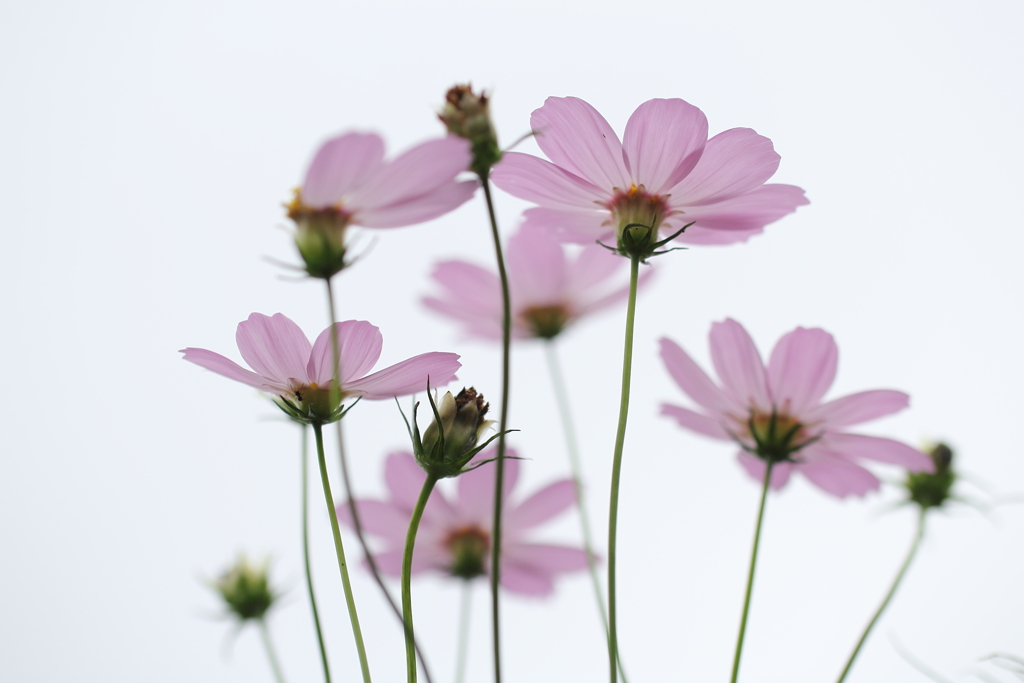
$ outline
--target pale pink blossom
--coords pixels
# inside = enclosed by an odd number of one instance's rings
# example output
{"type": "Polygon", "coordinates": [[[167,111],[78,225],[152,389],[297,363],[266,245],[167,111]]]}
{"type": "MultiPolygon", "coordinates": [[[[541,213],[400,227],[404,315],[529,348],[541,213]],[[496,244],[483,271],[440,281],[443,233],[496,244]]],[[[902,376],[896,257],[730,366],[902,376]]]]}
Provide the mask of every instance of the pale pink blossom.
{"type": "MultiPolygon", "coordinates": [[[[326,406],[333,381],[333,357],[330,326],[321,333],[312,345],[297,324],[280,313],[270,316],[254,313],[237,326],[236,339],[240,354],[252,370],[247,370],[228,358],[208,350],[196,348],[183,348],[184,359],[229,378],[281,397],[313,412],[313,417],[325,420],[336,406],[326,406]]],[[[371,374],[367,374],[378,361],[383,345],[382,335],[377,327],[365,321],[337,322],[340,356],[341,398],[387,399],[426,390],[428,381],[433,388],[450,382],[460,365],[457,354],[436,352],[421,354],[371,374]]]]}
{"type": "MultiPolygon", "coordinates": [[[[506,259],[512,307],[512,336],[516,338],[552,338],[577,319],[625,300],[629,285],[616,286],[610,280],[625,262],[599,245],[586,246],[575,256],[567,255],[564,247],[552,237],[550,231],[537,228],[523,227],[507,241],[506,259]]],[[[423,302],[428,308],[461,322],[468,336],[501,340],[503,309],[500,282],[496,272],[464,261],[453,260],[437,263],[431,276],[444,290],[438,297],[424,297],[423,302]]],[[[649,269],[641,278],[642,284],[654,273],[649,269]]]]}
{"type": "Polygon", "coordinates": [[[496,185],[509,193],[540,205],[525,212],[526,223],[560,231],[566,240],[588,242],[619,236],[627,224],[642,224],[659,229],[664,238],[695,221],[678,240],[695,244],[727,244],[745,240],[807,202],[801,187],[765,183],[778,169],[780,158],[769,139],[747,128],[733,128],[708,139],[708,120],[699,109],[680,99],[652,99],[639,106],[627,122],[622,143],[604,118],[590,105],[579,98],[550,98],[532,115],[531,124],[538,145],[551,162],[523,153],[506,153],[491,175],[496,185]]]}
{"type": "MultiPolygon", "coordinates": [[[[434,489],[420,522],[412,564],[412,574],[434,571],[466,579],[486,575],[489,565],[494,486],[493,461],[460,475],[456,480],[456,496],[450,497],[439,487],[434,489]]],[[[556,481],[518,503],[510,497],[519,473],[519,460],[509,459],[505,463],[500,581],[504,588],[515,593],[539,596],[551,594],[557,574],[586,569],[586,553],[582,549],[554,544],[529,542],[529,537],[534,528],[568,509],[575,503],[575,486],[570,478],[556,481]]],[[[374,558],[382,573],[400,577],[405,540],[411,516],[426,476],[411,454],[399,452],[389,455],[385,465],[385,479],[388,490],[387,500],[355,500],[363,530],[382,538],[384,547],[374,558]]],[[[338,506],[339,519],[351,526],[349,505],[338,506]]],[[[492,448],[477,458],[482,461],[495,456],[492,448]]],[[[509,448],[507,455],[513,459],[516,454],[509,448]]]]}
{"type": "Polygon", "coordinates": [[[717,386],[681,347],[665,337],[661,341],[661,356],[671,377],[703,411],[697,412],[676,405],[662,404],[662,414],[673,418],[683,427],[713,438],[738,442],[744,448],[737,457],[752,478],[763,481],[767,457],[778,460],[771,473],[771,485],[775,490],[785,485],[794,469],[827,492],[840,497],[865,494],[879,487],[879,480],[859,463],[864,459],[903,466],[912,471],[932,471],[933,465],[925,453],[892,439],[846,433],[845,428],[896,412],[908,406],[909,395],[895,390],[870,390],[822,402],[835,377],[839,351],[832,336],[823,330],[798,327],[778,340],[766,368],[751,337],[739,323],[728,320],[713,325],[710,334],[711,357],[721,383],[717,386]]]}

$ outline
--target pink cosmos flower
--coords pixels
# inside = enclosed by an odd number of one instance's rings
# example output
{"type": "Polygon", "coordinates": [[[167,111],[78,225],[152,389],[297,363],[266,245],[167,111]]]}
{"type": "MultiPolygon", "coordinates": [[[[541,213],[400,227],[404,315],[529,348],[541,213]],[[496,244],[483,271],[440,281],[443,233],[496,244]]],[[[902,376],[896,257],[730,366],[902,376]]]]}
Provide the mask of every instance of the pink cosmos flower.
{"type": "Polygon", "coordinates": [[[713,325],[710,334],[711,356],[722,386],[716,385],[678,345],[666,338],[661,339],[661,355],[669,372],[683,391],[704,410],[700,413],[678,406],[663,403],[661,413],[674,419],[683,427],[713,438],[738,442],[744,448],[739,454],[740,462],[752,477],[762,482],[768,457],[776,461],[771,474],[771,487],[781,489],[795,469],[828,493],[841,497],[864,494],[879,487],[879,479],[857,463],[864,459],[900,465],[911,471],[932,471],[933,465],[927,455],[896,440],[846,433],[844,428],[897,412],[909,404],[908,394],[891,390],[874,390],[857,393],[822,403],[822,399],[834,380],[839,352],[832,336],[824,330],[797,328],[779,339],[765,368],[751,337],[739,323],[728,320],[713,325]]]}
{"type": "MultiPolygon", "coordinates": [[[[524,227],[509,239],[507,250],[507,266],[512,304],[513,338],[553,338],[576,319],[625,299],[628,293],[628,286],[611,290],[608,280],[624,262],[599,245],[586,246],[575,259],[567,257],[562,246],[550,235],[550,231],[536,228],[524,227]]],[[[447,261],[436,264],[432,277],[444,290],[439,297],[424,297],[423,302],[428,308],[462,322],[467,335],[490,339],[501,339],[503,310],[500,283],[497,273],[463,261],[447,261]]],[[[649,270],[641,280],[646,281],[653,272],[649,270]]]]}
{"type": "Polygon", "coordinates": [[[519,153],[507,153],[493,171],[494,184],[509,193],[540,205],[525,212],[527,223],[559,230],[568,241],[590,242],[620,235],[627,224],[647,224],[666,236],[695,221],[678,240],[695,244],[726,244],[745,240],[807,202],[802,189],[791,185],[763,184],[776,172],[780,159],[769,139],[745,128],[729,129],[708,140],[708,123],[702,111],[680,99],[656,99],[645,102],[629,118],[622,143],[602,115],[580,98],[550,98],[532,115],[531,124],[538,145],[551,161],[519,153]]]}
{"type": "MultiPolygon", "coordinates": [[[[418,532],[412,566],[412,574],[433,570],[465,579],[486,575],[489,566],[494,483],[493,462],[458,476],[457,495],[451,500],[439,487],[435,489],[425,509],[418,532]]],[[[509,459],[505,464],[501,583],[508,591],[528,595],[543,596],[553,592],[555,575],[587,568],[586,553],[581,549],[558,545],[528,542],[527,538],[534,527],[556,516],[575,503],[575,487],[570,479],[559,480],[516,504],[508,499],[518,477],[519,460],[509,459]]],[[[389,494],[388,500],[356,500],[364,530],[382,538],[386,549],[374,556],[382,573],[400,577],[405,539],[410,519],[426,475],[409,453],[392,453],[386,460],[385,478],[389,494]]],[[[338,507],[339,519],[352,526],[347,502],[338,507]]],[[[478,457],[483,460],[496,455],[492,449],[478,457]]],[[[514,459],[515,453],[509,448],[507,455],[514,459]]]]}
{"type": "MultiPolygon", "coordinates": [[[[241,356],[254,371],[247,370],[228,358],[208,350],[196,348],[183,348],[184,359],[229,378],[276,395],[290,402],[309,418],[327,421],[338,407],[328,405],[333,379],[333,357],[330,327],[321,332],[313,345],[295,323],[281,313],[270,316],[254,313],[237,326],[236,339],[241,356]]],[[[430,386],[439,386],[451,381],[460,366],[457,354],[436,352],[422,354],[368,375],[380,357],[383,341],[379,329],[367,321],[337,322],[340,354],[341,398],[358,397],[374,400],[391,398],[426,390],[429,377],[430,386]]]]}

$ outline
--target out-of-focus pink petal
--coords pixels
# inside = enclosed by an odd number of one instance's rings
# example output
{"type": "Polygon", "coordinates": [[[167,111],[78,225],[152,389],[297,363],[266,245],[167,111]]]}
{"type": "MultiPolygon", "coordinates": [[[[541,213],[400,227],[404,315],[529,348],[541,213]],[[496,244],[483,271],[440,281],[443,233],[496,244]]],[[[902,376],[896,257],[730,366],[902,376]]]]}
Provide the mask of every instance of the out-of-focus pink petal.
{"type": "Polygon", "coordinates": [[[911,472],[934,472],[934,464],[930,457],[922,452],[896,440],[885,438],[853,434],[829,432],[821,441],[822,447],[851,460],[866,459],[903,466],[911,472]]]}
{"type": "Polygon", "coordinates": [[[573,505],[576,499],[575,485],[572,480],[566,479],[551,484],[532,495],[507,513],[507,528],[510,534],[530,528],[542,523],[561,513],[573,505]]]}
{"type": "Polygon", "coordinates": [[[509,543],[503,550],[507,562],[523,567],[531,567],[545,573],[552,573],[578,571],[587,568],[587,553],[583,550],[560,545],[546,544],[520,543],[509,543]]]}
{"type": "Polygon", "coordinates": [[[909,406],[909,396],[903,392],[892,390],[872,390],[849,395],[833,400],[807,412],[804,416],[805,423],[822,422],[826,428],[844,427],[868,421],[897,412],[909,406]]]}
{"type": "MultiPolygon", "coordinates": [[[[183,359],[229,378],[260,389],[269,389],[267,381],[259,375],[243,368],[232,360],[209,350],[190,347],[179,351],[184,354],[183,359]]],[[[274,389],[282,388],[286,390],[288,388],[277,385],[274,389]]]]}
{"type": "Polygon", "coordinates": [[[727,433],[720,422],[710,417],[702,415],[685,408],[669,404],[661,404],[661,414],[672,418],[682,427],[712,438],[732,441],[732,437],[727,433]]]}
{"type": "Polygon", "coordinates": [[[308,384],[307,373],[307,364],[310,357],[311,347],[307,337],[295,323],[281,313],[269,316],[253,312],[247,320],[239,323],[236,332],[236,342],[243,358],[249,366],[265,377],[287,385],[289,379],[295,379],[301,384],[308,384]]]}
{"type": "Polygon", "coordinates": [[[659,194],[680,182],[698,165],[708,138],[708,121],[701,110],[680,99],[652,99],[640,105],[631,116],[626,126],[623,143],[626,160],[633,182],[638,185],[643,184],[650,193],[659,194]]]}
{"type": "Polygon", "coordinates": [[[360,209],[355,215],[354,222],[365,227],[383,229],[401,227],[427,221],[443,215],[457,208],[470,199],[479,185],[474,179],[460,182],[452,182],[432,190],[427,193],[404,201],[383,206],[360,209]]]}
{"type": "MultiPolygon", "coordinates": [[[[622,303],[628,299],[629,285],[625,284],[620,288],[596,299],[590,300],[588,296],[582,295],[578,298],[579,304],[576,310],[576,315],[580,316],[622,303]]],[[[655,275],[655,270],[649,266],[639,277],[637,285],[638,291],[642,291],[655,275]]]]}
{"type": "Polygon", "coordinates": [[[574,294],[583,295],[609,278],[624,265],[629,261],[610,252],[602,246],[595,244],[591,244],[581,250],[577,258],[568,265],[568,279],[571,290],[574,294]]]}
{"type": "MultiPolygon", "coordinates": [[[[337,323],[340,354],[340,374],[343,387],[352,378],[362,378],[378,361],[384,340],[378,328],[367,321],[350,320],[337,323]]],[[[330,326],[317,337],[310,355],[308,372],[310,380],[322,385],[333,379],[333,353],[331,349],[332,334],[330,326]]]]}
{"type": "Polygon", "coordinates": [[[467,336],[493,340],[502,338],[501,315],[500,311],[497,318],[485,317],[478,313],[468,309],[459,302],[454,300],[445,300],[432,297],[424,297],[421,301],[428,308],[436,312],[465,323],[463,331],[467,336]]]}
{"type": "MultiPolygon", "coordinates": [[[[402,572],[402,566],[404,554],[404,548],[390,550],[374,554],[375,562],[381,572],[389,576],[400,577],[402,572]]],[[[416,574],[428,570],[440,568],[436,565],[436,557],[425,547],[421,547],[422,543],[417,543],[414,549],[411,573],[416,574]]]]}
{"type": "Polygon", "coordinates": [[[838,349],[832,335],[818,328],[808,329],[799,327],[780,338],[773,350],[767,368],[770,391],[776,406],[779,410],[790,415],[802,415],[805,410],[817,406],[834,381],[838,358],[838,349]]]}
{"type": "MultiPolygon", "coordinates": [[[[414,509],[427,475],[410,454],[405,452],[396,452],[389,455],[385,462],[385,482],[390,494],[390,502],[399,504],[409,512],[409,517],[414,509]]],[[[404,521],[408,525],[409,518],[404,521]]]]}
{"type": "Polygon", "coordinates": [[[542,159],[521,153],[509,152],[504,155],[501,161],[492,169],[491,178],[495,185],[514,196],[534,202],[544,207],[566,210],[579,209],[590,211],[597,205],[610,199],[610,195],[588,181],[542,159]]]}
{"type": "MultiPolygon", "coordinates": [[[[702,227],[698,225],[693,225],[687,229],[683,235],[677,237],[675,241],[689,244],[702,245],[726,245],[744,242],[753,236],[763,232],[763,228],[760,227],[748,230],[720,230],[702,227]]],[[[665,232],[664,227],[661,232],[665,232]]]]}
{"type": "Polygon", "coordinates": [[[355,209],[373,209],[404,202],[430,193],[453,180],[460,172],[467,170],[472,159],[469,140],[456,136],[449,136],[427,141],[413,147],[383,166],[354,193],[350,197],[351,206],[355,209]]]}
{"type": "Polygon", "coordinates": [[[344,195],[353,190],[379,169],[384,155],[384,144],[382,139],[375,134],[349,133],[328,140],[319,149],[309,167],[302,189],[302,202],[311,208],[324,208],[336,205],[342,201],[344,195]]]}
{"type": "Polygon", "coordinates": [[[763,412],[770,412],[772,407],[768,392],[765,371],[760,355],[753,341],[745,329],[737,322],[730,318],[720,323],[714,323],[709,336],[712,360],[726,394],[732,397],[735,403],[747,407],[755,407],[763,412]]]}
{"type": "Polygon", "coordinates": [[[456,372],[461,366],[459,355],[452,353],[432,352],[419,355],[396,364],[358,380],[347,382],[344,387],[346,394],[358,396],[372,400],[386,399],[410,394],[426,390],[428,383],[433,388],[445,385],[453,379],[456,372]]]}
{"type": "MultiPolygon", "coordinates": [[[[404,542],[415,501],[415,498],[407,510],[397,507],[393,503],[373,500],[357,500],[356,505],[362,528],[366,533],[378,535],[397,545],[401,546],[404,542]]],[[[338,521],[350,528],[354,527],[347,501],[337,506],[338,521]]]]}
{"type": "Polygon", "coordinates": [[[776,172],[781,158],[774,150],[771,140],[748,128],[735,128],[721,133],[708,140],[702,156],[691,173],[670,190],[673,204],[679,203],[689,206],[715,203],[746,193],[762,185],[776,172]]]}
{"type": "Polygon", "coordinates": [[[679,345],[667,338],[662,338],[659,342],[662,358],[669,373],[683,391],[699,405],[715,413],[744,412],[748,406],[733,401],[716,385],[679,345]]]}
{"type": "Polygon", "coordinates": [[[531,117],[531,125],[537,144],[552,162],[608,191],[617,188],[628,190],[630,186],[630,177],[623,158],[623,149],[618,137],[601,114],[583,100],[573,97],[549,97],[541,108],[534,111],[531,117]]]}
{"type": "Polygon", "coordinates": [[[788,185],[773,184],[762,186],[743,195],[710,204],[682,207],[684,214],[676,219],[687,222],[696,221],[696,226],[721,230],[735,230],[750,233],[791,213],[799,206],[809,203],[800,187],[788,185]]]}
{"type": "Polygon", "coordinates": [[[867,470],[857,465],[837,457],[827,456],[821,456],[797,466],[797,470],[814,484],[826,492],[839,497],[845,497],[851,495],[863,496],[870,491],[877,490],[880,485],[879,480],[867,470]]]}
{"type": "Polygon", "coordinates": [[[500,578],[501,586],[510,592],[539,597],[549,595],[554,591],[553,577],[549,574],[541,572],[532,567],[524,567],[508,561],[503,561],[500,578]]]}
{"type": "MultiPolygon", "coordinates": [[[[495,463],[491,461],[457,477],[458,494],[457,511],[461,519],[473,519],[485,523],[488,528],[493,514],[495,474],[495,463]]],[[[506,448],[506,456],[503,480],[503,500],[507,504],[509,496],[518,479],[519,465],[514,449],[506,448]]],[[[498,451],[495,445],[477,455],[470,464],[495,458],[498,451]]]]}
{"type": "Polygon", "coordinates": [[[474,264],[454,260],[437,263],[434,268],[431,277],[446,290],[444,299],[452,304],[464,309],[467,315],[491,318],[502,315],[500,281],[495,273],[474,264]]]}
{"type": "MultiPolygon", "coordinates": [[[[752,479],[758,482],[763,483],[767,465],[765,461],[745,451],[740,451],[737,456],[738,461],[744,468],[752,479]]],[[[781,462],[774,465],[771,473],[770,486],[773,490],[780,490],[788,481],[794,466],[787,462],[781,462]]]]}
{"type": "Polygon", "coordinates": [[[523,227],[533,229],[537,228],[550,230],[556,239],[563,242],[593,245],[597,241],[614,235],[615,230],[607,210],[592,210],[588,208],[581,208],[570,211],[540,207],[526,209],[523,214],[523,227]]]}
{"type": "Polygon", "coordinates": [[[507,258],[510,283],[513,301],[516,307],[520,309],[532,305],[558,303],[566,284],[566,261],[562,246],[550,237],[548,231],[537,228],[522,228],[509,239],[507,247],[507,258]]]}

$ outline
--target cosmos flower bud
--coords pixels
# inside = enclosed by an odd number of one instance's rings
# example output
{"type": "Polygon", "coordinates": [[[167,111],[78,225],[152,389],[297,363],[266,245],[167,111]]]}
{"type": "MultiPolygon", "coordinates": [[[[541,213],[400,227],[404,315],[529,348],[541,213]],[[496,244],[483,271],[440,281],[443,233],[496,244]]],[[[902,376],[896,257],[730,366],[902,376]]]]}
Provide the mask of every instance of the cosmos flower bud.
{"type": "Polygon", "coordinates": [[[230,613],[242,621],[262,619],[267,612],[273,605],[278,595],[270,588],[266,561],[260,566],[251,565],[245,556],[240,556],[235,565],[222,574],[212,585],[224,601],[230,613]]]}
{"type": "Polygon", "coordinates": [[[297,189],[293,200],[287,207],[289,216],[296,224],[295,240],[296,246],[306,266],[306,271],[311,277],[329,279],[348,265],[345,259],[346,252],[345,235],[350,217],[338,207],[315,208],[303,205],[301,191],[297,189]]]}
{"type": "Polygon", "coordinates": [[[467,463],[497,435],[478,445],[480,438],[495,422],[484,418],[490,406],[473,387],[465,388],[455,397],[449,391],[438,401],[430,400],[434,419],[421,436],[416,421],[416,410],[414,409],[414,423],[410,429],[416,460],[425,471],[439,478],[453,477],[462,473],[467,463]]]}
{"type": "Polygon", "coordinates": [[[908,492],[910,500],[918,505],[924,510],[934,507],[941,507],[951,496],[951,489],[957,477],[951,468],[953,453],[951,448],[945,444],[939,443],[927,451],[934,465],[934,472],[908,472],[904,485],[908,492]]]}
{"type": "Polygon", "coordinates": [[[471,85],[455,85],[447,92],[445,103],[438,115],[439,119],[444,123],[449,133],[469,140],[472,145],[473,161],[470,169],[482,178],[502,157],[489,111],[489,100],[487,94],[482,91],[478,94],[472,92],[471,85]]]}

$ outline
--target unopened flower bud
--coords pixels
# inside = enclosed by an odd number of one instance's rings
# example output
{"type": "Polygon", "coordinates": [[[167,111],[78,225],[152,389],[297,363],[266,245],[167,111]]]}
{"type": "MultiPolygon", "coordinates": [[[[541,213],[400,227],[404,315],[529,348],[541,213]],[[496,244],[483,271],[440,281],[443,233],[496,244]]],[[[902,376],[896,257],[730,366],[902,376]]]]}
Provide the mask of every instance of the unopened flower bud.
{"type": "Polygon", "coordinates": [[[484,418],[490,406],[474,388],[465,388],[455,397],[449,391],[437,402],[432,404],[437,414],[420,439],[417,427],[413,435],[414,449],[417,461],[426,471],[440,478],[456,476],[464,471],[465,466],[487,443],[477,445],[481,437],[494,423],[484,418]]]}
{"type": "Polygon", "coordinates": [[[219,579],[212,583],[212,587],[218,592],[226,604],[230,613],[242,621],[262,619],[266,613],[272,606],[277,597],[270,587],[266,562],[261,566],[254,566],[243,556],[238,559],[235,565],[226,571],[219,579]]]}
{"type": "Polygon", "coordinates": [[[473,160],[471,170],[482,178],[501,159],[502,153],[498,145],[496,133],[489,112],[489,100],[487,94],[482,91],[478,94],[472,92],[471,85],[456,85],[447,92],[444,105],[438,115],[450,133],[469,140],[472,144],[473,160]]]}
{"type": "Polygon", "coordinates": [[[924,472],[908,473],[904,485],[909,494],[909,499],[924,509],[941,506],[951,497],[951,489],[956,480],[956,476],[951,467],[953,452],[951,448],[940,442],[927,451],[934,464],[934,472],[924,472]]]}
{"type": "Polygon", "coordinates": [[[289,216],[296,224],[295,240],[296,246],[306,266],[306,272],[314,278],[329,279],[348,265],[345,259],[346,252],[345,235],[350,218],[344,211],[337,207],[313,208],[303,204],[300,190],[296,190],[294,199],[287,207],[289,216]]]}

